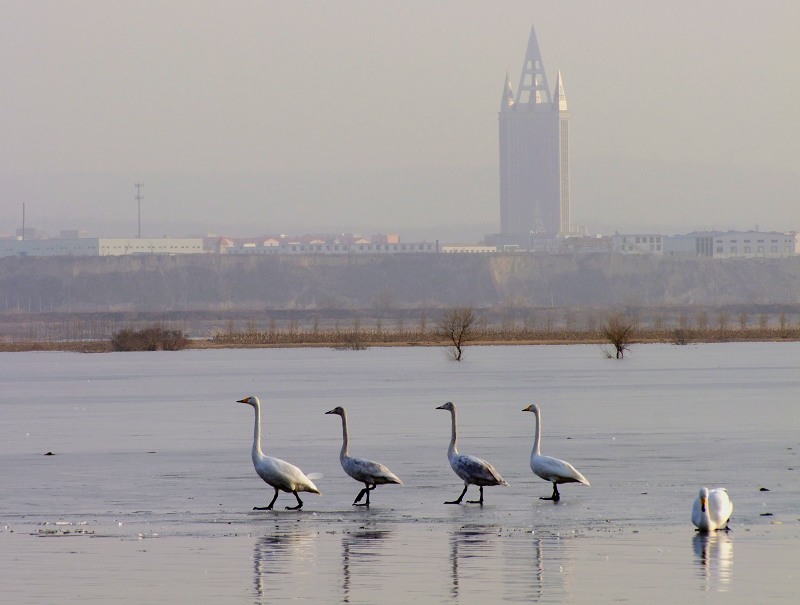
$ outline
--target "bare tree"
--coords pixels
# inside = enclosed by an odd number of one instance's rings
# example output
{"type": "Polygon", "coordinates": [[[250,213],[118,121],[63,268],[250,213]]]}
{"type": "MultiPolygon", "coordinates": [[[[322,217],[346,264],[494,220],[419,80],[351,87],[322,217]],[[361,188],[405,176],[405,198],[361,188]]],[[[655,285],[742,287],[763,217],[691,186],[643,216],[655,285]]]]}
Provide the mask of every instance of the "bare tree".
{"type": "Polygon", "coordinates": [[[728,326],[729,319],[729,315],[727,311],[723,309],[720,309],[717,317],[718,323],[718,327],[720,332],[725,332],[728,326]]]}
{"type": "Polygon", "coordinates": [[[459,307],[455,306],[443,311],[436,325],[435,332],[436,336],[447,342],[449,356],[456,361],[461,361],[464,347],[473,334],[477,318],[476,312],[472,306],[459,307]]]}
{"type": "Polygon", "coordinates": [[[748,326],[748,320],[749,320],[747,312],[742,311],[739,315],[738,319],[740,327],[740,330],[745,330],[748,326]]]}
{"type": "Polygon", "coordinates": [[[625,350],[629,350],[632,334],[635,328],[635,322],[623,315],[617,314],[608,318],[602,328],[603,335],[614,348],[617,360],[623,358],[625,350]]]}

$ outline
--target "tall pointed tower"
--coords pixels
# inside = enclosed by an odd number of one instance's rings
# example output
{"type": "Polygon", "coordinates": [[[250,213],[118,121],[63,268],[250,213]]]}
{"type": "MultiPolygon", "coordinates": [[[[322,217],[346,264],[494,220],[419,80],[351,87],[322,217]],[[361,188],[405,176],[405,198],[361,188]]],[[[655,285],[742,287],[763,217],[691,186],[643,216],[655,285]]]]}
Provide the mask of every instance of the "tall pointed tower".
{"type": "Polygon", "coordinates": [[[569,157],[569,130],[567,104],[561,73],[558,73],[554,94],[551,96],[534,28],[532,27],[517,93],[514,95],[510,79],[506,75],[499,116],[501,233],[528,237],[530,233],[553,236],[568,233],[570,229],[569,157]]]}

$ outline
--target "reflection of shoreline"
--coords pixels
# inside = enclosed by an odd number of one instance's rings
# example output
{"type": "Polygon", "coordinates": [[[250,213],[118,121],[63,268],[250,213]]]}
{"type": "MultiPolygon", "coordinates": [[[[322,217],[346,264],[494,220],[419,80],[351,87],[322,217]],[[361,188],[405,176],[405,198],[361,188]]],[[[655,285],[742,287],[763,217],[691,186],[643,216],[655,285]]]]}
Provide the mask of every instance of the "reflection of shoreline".
{"type": "Polygon", "coordinates": [[[256,603],[262,603],[267,587],[266,577],[272,574],[283,574],[290,559],[296,557],[302,560],[312,556],[307,551],[306,547],[313,544],[317,534],[311,531],[301,532],[296,529],[289,531],[282,531],[280,525],[275,524],[273,533],[257,539],[254,544],[253,558],[254,588],[256,603]]]}
{"type": "Polygon", "coordinates": [[[714,590],[718,592],[726,592],[732,579],[733,543],[727,532],[718,531],[711,533],[697,532],[693,538],[693,549],[697,562],[700,567],[700,575],[705,582],[704,591],[714,590]]]}
{"type": "Polygon", "coordinates": [[[377,549],[392,532],[388,530],[375,530],[364,530],[345,534],[342,538],[342,562],[343,578],[342,585],[343,595],[342,602],[349,603],[351,591],[351,575],[352,567],[363,565],[382,556],[377,549]]]}

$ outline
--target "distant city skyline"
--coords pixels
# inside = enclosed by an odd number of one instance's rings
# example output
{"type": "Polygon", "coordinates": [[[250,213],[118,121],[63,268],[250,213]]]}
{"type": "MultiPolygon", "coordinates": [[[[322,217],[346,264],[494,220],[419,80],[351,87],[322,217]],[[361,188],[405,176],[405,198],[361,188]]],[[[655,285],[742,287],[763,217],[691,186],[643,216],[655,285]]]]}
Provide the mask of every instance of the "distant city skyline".
{"type": "Polygon", "coordinates": [[[624,0],[590,4],[513,0],[490,4],[466,4],[457,1],[392,3],[244,2],[224,5],[212,0],[80,2],[6,0],[0,27],[0,72],[5,86],[0,118],[0,234],[16,232],[25,202],[28,224],[53,233],[73,228],[104,236],[136,236],[138,211],[132,183],[143,182],[142,237],[212,232],[243,235],[277,232],[398,232],[411,239],[435,237],[472,242],[499,230],[497,96],[505,72],[516,74],[532,24],[548,62],[547,81],[554,82],[559,69],[565,75],[570,105],[570,195],[572,224],[600,234],[614,231],[678,233],[701,229],[800,229],[800,114],[800,80],[793,77],[800,44],[795,31],[800,5],[775,0],[734,5],[720,0],[699,3],[681,0],[662,6],[624,0]]]}

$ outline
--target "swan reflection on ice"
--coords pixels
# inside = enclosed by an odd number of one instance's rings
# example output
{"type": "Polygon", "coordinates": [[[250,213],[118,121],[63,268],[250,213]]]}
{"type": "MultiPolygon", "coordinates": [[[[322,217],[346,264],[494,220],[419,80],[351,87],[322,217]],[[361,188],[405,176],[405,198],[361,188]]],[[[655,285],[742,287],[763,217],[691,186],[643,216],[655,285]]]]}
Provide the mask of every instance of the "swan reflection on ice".
{"type": "MultiPolygon", "coordinates": [[[[490,527],[464,527],[453,532],[450,539],[452,571],[452,596],[455,598],[459,596],[460,582],[459,563],[461,559],[482,558],[487,558],[487,546],[490,535],[496,535],[498,530],[490,527]]],[[[476,580],[475,573],[465,575],[476,580]]]]}
{"type": "Polygon", "coordinates": [[[345,534],[342,538],[343,602],[349,603],[351,596],[351,576],[354,567],[362,569],[364,576],[373,575],[376,583],[380,584],[381,572],[379,566],[370,567],[370,562],[376,561],[382,556],[378,549],[391,534],[390,530],[369,529],[345,534]]]}
{"type": "Polygon", "coordinates": [[[733,551],[733,542],[728,533],[717,532],[713,533],[706,533],[698,532],[693,537],[693,547],[697,563],[700,568],[700,575],[704,581],[704,591],[726,592],[732,579],[733,551]]]}
{"type": "Polygon", "coordinates": [[[297,570],[288,568],[299,562],[301,567],[314,568],[303,564],[316,557],[316,542],[319,534],[315,531],[300,531],[293,528],[288,531],[276,523],[272,534],[259,537],[254,544],[253,558],[254,588],[257,603],[261,603],[269,587],[266,578],[273,574],[283,575],[287,573],[298,574],[297,570]]]}
{"type": "Polygon", "coordinates": [[[531,571],[529,578],[532,584],[528,587],[531,593],[525,597],[526,601],[564,602],[572,598],[570,583],[574,571],[573,556],[574,545],[571,541],[563,539],[557,536],[549,536],[542,538],[536,538],[532,539],[533,555],[533,561],[530,565],[531,571]]]}

